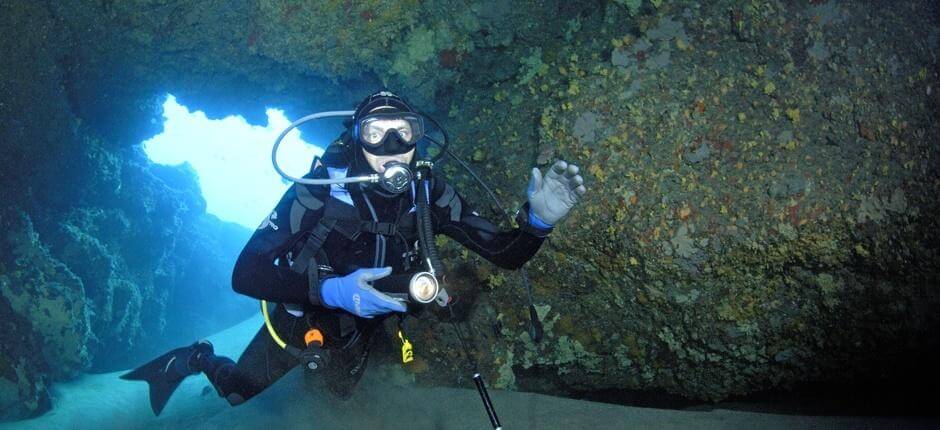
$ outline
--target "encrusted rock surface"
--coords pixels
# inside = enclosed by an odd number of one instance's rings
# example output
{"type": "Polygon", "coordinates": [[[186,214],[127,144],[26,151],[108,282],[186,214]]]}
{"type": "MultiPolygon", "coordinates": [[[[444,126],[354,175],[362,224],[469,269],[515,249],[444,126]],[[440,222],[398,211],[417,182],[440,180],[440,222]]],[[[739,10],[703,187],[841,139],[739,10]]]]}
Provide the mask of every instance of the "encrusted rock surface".
{"type": "MultiPolygon", "coordinates": [[[[0,308],[7,316],[0,349],[0,417],[15,418],[48,408],[48,383],[83,369],[112,367],[192,333],[175,320],[219,321],[239,308],[225,280],[244,233],[206,217],[192,173],[149,165],[133,145],[159,130],[159,102],[167,91],[214,117],[237,113],[261,122],[265,104],[285,108],[292,117],[312,111],[349,107],[367,92],[383,85],[407,95],[448,127],[456,150],[492,183],[506,206],[520,206],[529,168],[561,157],[581,165],[591,192],[528,267],[547,337],[538,345],[529,340],[521,280],[441,240],[465,317],[476,333],[477,355],[495,386],[567,394],[606,390],[651,390],[707,401],[811,382],[882,381],[915,375],[936,378],[938,310],[937,270],[938,38],[936,6],[924,1],[862,6],[838,2],[684,2],[627,0],[607,2],[286,2],[175,2],[138,0],[115,2],[9,2],[1,4],[0,146],[3,241],[0,308]],[[178,302],[195,288],[207,300],[233,301],[197,305],[178,302]],[[190,255],[204,256],[205,264],[190,264],[190,255]]],[[[420,381],[453,384],[463,372],[458,344],[433,313],[409,321],[418,359],[411,369],[420,381]]],[[[485,214],[498,215],[454,163],[442,167],[485,214]]]]}
{"type": "MultiPolygon", "coordinates": [[[[590,192],[581,206],[555,232],[529,268],[547,335],[540,345],[528,339],[525,307],[496,306],[523,297],[520,289],[505,288],[520,281],[479,267],[478,259],[452,251],[467,267],[460,273],[481,279],[494,288],[470,317],[488,348],[482,355],[497,386],[564,392],[657,389],[689,398],[710,400],[814,382],[866,381],[873,385],[936,378],[937,339],[930,334],[938,328],[937,167],[936,23],[921,20],[919,3],[877,12],[832,2],[810,6],[759,2],[744,6],[731,2],[710,7],[668,2],[637,18],[614,5],[569,25],[583,30],[530,51],[514,81],[490,83],[489,91],[462,92],[450,114],[454,129],[461,153],[500,188],[512,208],[520,205],[527,172],[518,165],[544,164],[554,156],[575,161],[585,170],[590,192]],[[822,56],[816,42],[837,48],[822,56]]],[[[424,356],[459,358],[434,344],[424,356]]]]}

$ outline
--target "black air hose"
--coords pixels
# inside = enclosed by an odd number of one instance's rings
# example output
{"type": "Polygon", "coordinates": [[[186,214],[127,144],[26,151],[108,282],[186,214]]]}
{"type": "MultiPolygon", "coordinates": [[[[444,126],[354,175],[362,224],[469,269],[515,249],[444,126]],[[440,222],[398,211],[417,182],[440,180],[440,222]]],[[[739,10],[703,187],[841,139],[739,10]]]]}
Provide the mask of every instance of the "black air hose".
{"type": "Polygon", "coordinates": [[[436,278],[443,279],[443,265],[439,257],[434,239],[429,202],[430,180],[430,168],[422,166],[419,170],[420,181],[417,192],[417,205],[418,231],[419,241],[423,257],[429,262],[436,278]]]}

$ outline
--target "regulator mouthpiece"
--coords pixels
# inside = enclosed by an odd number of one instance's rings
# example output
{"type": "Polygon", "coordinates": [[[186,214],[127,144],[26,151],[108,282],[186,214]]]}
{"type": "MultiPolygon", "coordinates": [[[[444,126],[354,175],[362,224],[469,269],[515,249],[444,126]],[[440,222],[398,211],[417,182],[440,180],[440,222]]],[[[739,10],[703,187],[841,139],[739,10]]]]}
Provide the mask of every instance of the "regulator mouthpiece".
{"type": "Polygon", "coordinates": [[[379,180],[379,184],[385,191],[396,194],[400,194],[406,190],[411,182],[413,175],[407,164],[395,161],[391,161],[384,165],[385,169],[379,180]]]}
{"type": "Polygon", "coordinates": [[[414,275],[411,280],[409,286],[409,293],[412,299],[419,303],[426,304],[435,300],[441,290],[437,281],[433,274],[429,272],[419,272],[414,275]]]}

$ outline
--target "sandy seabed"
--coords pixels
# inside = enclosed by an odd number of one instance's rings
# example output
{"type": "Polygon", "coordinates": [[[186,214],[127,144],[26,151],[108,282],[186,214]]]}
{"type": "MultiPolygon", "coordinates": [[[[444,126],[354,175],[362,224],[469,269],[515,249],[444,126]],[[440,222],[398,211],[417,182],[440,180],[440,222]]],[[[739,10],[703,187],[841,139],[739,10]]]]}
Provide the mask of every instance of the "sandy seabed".
{"type": "MultiPolygon", "coordinates": [[[[87,375],[56,386],[53,410],[35,419],[1,424],[0,429],[94,429],[223,428],[228,430],[276,428],[341,429],[484,429],[490,426],[478,393],[468,389],[417,387],[388,366],[374,365],[366,373],[351,399],[342,401],[321,390],[315,389],[317,382],[305,379],[302,371],[295,369],[268,390],[239,407],[231,407],[215,394],[204,377],[189,377],[175,393],[160,417],[153,417],[147,397],[147,386],[141,382],[119,380],[121,372],[87,375]]],[[[641,429],[814,428],[937,428],[940,424],[936,419],[877,417],[776,415],[716,409],[704,412],[631,407],[519,392],[492,390],[490,393],[504,429],[637,428],[641,429]]],[[[260,317],[254,317],[209,338],[219,354],[236,357],[261,325],[260,317]]]]}

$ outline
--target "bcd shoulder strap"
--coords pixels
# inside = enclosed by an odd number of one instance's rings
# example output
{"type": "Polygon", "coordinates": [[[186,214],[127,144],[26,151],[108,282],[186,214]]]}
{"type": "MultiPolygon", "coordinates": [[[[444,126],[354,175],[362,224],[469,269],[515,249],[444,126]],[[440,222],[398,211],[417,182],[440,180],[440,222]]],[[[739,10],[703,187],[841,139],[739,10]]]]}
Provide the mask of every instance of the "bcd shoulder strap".
{"type": "MultiPolygon", "coordinates": [[[[311,263],[316,264],[316,258],[317,254],[322,248],[329,234],[334,228],[337,220],[331,219],[322,219],[310,232],[305,243],[298,256],[294,258],[291,270],[297,273],[302,273],[307,270],[311,263]]],[[[315,267],[309,272],[317,272],[315,267]]]]}

